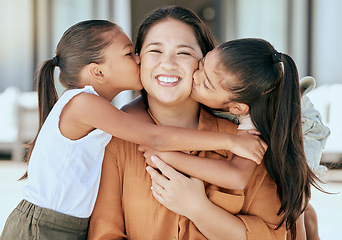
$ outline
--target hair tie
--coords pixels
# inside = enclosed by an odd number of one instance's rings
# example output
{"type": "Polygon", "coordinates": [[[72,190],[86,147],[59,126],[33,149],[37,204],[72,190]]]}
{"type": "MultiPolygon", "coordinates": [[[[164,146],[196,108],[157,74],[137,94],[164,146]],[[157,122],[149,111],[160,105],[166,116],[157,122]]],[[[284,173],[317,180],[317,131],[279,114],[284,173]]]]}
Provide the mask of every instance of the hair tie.
{"type": "Polygon", "coordinates": [[[282,53],[280,52],[275,51],[272,53],[272,57],[273,63],[277,63],[281,62],[282,53]]]}
{"type": "Polygon", "coordinates": [[[52,58],[53,64],[58,67],[59,65],[59,61],[57,57],[58,56],[56,56],[52,58]]]}

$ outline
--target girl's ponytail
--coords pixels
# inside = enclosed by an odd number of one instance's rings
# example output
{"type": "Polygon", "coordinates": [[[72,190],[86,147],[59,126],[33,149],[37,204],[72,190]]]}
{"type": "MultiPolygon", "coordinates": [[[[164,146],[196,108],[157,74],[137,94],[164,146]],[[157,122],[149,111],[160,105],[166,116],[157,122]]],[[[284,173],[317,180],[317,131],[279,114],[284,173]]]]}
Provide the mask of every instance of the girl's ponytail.
{"type": "MultiPolygon", "coordinates": [[[[38,100],[39,120],[39,124],[38,131],[34,139],[28,145],[28,152],[26,156],[26,160],[28,164],[34,146],[38,135],[42,126],[51,110],[55,103],[57,102],[58,98],[57,92],[55,87],[54,74],[55,67],[59,65],[56,57],[53,58],[53,59],[43,62],[39,70],[36,74],[37,84],[38,100]]],[[[27,172],[18,180],[22,180],[27,178],[27,172]]]]}
{"type": "Polygon", "coordinates": [[[57,92],[55,87],[54,74],[55,67],[58,63],[55,56],[53,59],[45,61],[42,65],[37,75],[37,90],[38,94],[39,114],[39,129],[40,129],[52,108],[57,101],[58,97],[57,92]]]}
{"type": "Polygon", "coordinates": [[[296,239],[296,221],[305,209],[311,196],[310,186],[312,185],[318,189],[324,191],[316,184],[321,181],[311,171],[307,163],[304,152],[301,122],[301,98],[298,73],[295,63],[291,57],[276,51],[270,43],[261,39],[237,39],[222,44],[217,47],[220,53],[220,63],[225,73],[233,74],[237,80],[222,81],[222,86],[230,92],[229,102],[246,103],[250,108],[249,112],[254,125],[261,134],[261,138],[269,145],[264,157],[264,161],[267,172],[277,185],[277,189],[281,204],[278,214],[282,216],[278,229],[283,223],[291,232],[291,238],[296,239]]]}
{"type": "Polygon", "coordinates": [[[275,116],[270,136],[271,161],[264,162],[273,170],[269,171],[270,175],[274,179],[278,186],[278,191],[281,201],[281,206],[278,214],[283,213],[282,224],[286,221],[286,227],[291,230],[292,239],[296,237],[296,226],[295,222],[305,209],[311,196],[310,189],[310,184],[313,182],[314,176],[307,165],[304,153],[301,123],[301,111],[299,81],[297,69],[294,62],[291,57],[285,54],[281,54],[281,59],[283,66],[283,73],[280,82],[276,107],[275,116]]]}

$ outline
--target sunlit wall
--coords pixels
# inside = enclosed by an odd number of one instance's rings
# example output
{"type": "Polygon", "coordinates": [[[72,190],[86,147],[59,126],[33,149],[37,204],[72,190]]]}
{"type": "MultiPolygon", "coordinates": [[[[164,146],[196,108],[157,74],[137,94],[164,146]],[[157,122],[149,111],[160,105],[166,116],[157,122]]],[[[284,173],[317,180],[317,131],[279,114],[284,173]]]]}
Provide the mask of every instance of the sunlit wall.
{"type": "Polygon", "coordinates": [[[314,15],[313,22],[313,28],[312,69],[312,74],[323,84],[342,83],[342,62],[341,58],[342,54],[342,1],[338,0],[316,0],[314,5],[313,14],[314,15]]]}
{"type": "Polygon", "coordinates": [[[17,0],[13,1],[9,0],[1,0],[0,3],[0,79],[0,92],[2,92],[7,86],[16,85],[22,89],[27,91],[32,89],[32,81],[30,81],[33,72],[32,57],[33,53],[32,22],[32,6],[31,1],[23,0],[17,0]]]}
{"type": "MultiPolygon", "coordinates": [[[[339,57],[342,52],[340,45],[342,33],[339,29],[342,22],[341,12],[342,8],[342,1],[338,0],[257,0],[215,0],[206,2],[205,0],[196,2],[202,6],[196,7],[196,11],[202,8],[209,9],[212,17],[211,24],[214,28],[221,41],[244,37],[261,37],[267,39],[280,51],[290,53],[298,65],[300,76],[310,74],[315,77],[319,85],[330,83],[342,83],[341,75],[342,67],[339,57]]],[[[108,19],[119,23],[130,36],[133,31],[132,23],[139,22],[143,19],[137,19],[137,14],[131,14],[133,8],[138,0],[0,0],[0,92],[10,85],[18,86],[23,91],[29,91],[34,89],[33,77],[36,65],[42,61],[53,57],[55,47],[63,32],[74,23],[87,19],[108,19]]],[[[174,0],[144,0],[145,6],[172,4],[182,4],[184,1],[174,0]]],[[[139,16],[143,16],[152,10],[142,6],[139,10],[139,16]]],[[[205,14],[199,13],[204,18],[205,14]]],[[[63,90],[58,85],[59,91],[63,90]]],[[[183,4],[189,5],[189,1],[183,4]]]]}

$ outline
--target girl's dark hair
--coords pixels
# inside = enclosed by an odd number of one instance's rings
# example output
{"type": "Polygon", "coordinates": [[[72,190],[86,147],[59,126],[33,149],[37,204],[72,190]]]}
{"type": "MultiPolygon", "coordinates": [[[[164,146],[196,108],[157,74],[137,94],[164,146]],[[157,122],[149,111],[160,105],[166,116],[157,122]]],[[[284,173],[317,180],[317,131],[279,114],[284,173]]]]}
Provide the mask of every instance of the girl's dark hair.
{"type": "MultiPolygon", "coordinates": [[[[153,11],[149,14],[147,16],[139,26],[134,42],[135,44],[135,51],[139,56],[146,36],[151,27],[160,22],[165,20],[172,19],[177,20],[186,24],[191,27],[194,31],[195,36],[200,47],[203,55],[204,56],[210,51],[217,45],[217,40],[213,35],[210,30],[194,12],[186,8],[178,6],[168,6],[159,8],[153,11]]],[[[147,106],[146,92],[144,89],[140,91],[147,106]]]]}
{"type": "Polygon", "coordinates": [[[219,67],[236,77],[234,83],[221,82],[224,88],[231,92],[230,102],[238,102],[249,105],[251,119],[264,140],[269,145],[264,157],[266,169],[268,173],[276,183],[278,192],[281,202],[281,206],[278,213],[283,215],[278,228],[286,221],[286,228],[291,230],[292,239],[296,238],[296,220],[305,209],[311,196],[310,185],[320,188],[315,181],[320,181],[310,169],[305,158],[301,125],[301,98],[297,68],[293,60],[289,55],[278,53],[270,43],[261,39],[238,39],[221,44],[217,47],[220,57],[219,67]]]}
{"type": "MultiPolygon", "coordinates": [[[[56,56],[53,58],[42,63],[36,72],[39,112],[39,130],[34,140],[28,145],[29,149],[26,158],[28,163],[39,132],[49,113],[54,105],[57,101],[58,97],[54,82],[54,71],[56,66],[60,68],[60,72],[59,79],[62,85],[67,89],[71,89],[79,87],[78,84],[80,71],[87,65],[91,63],[97,63],[99,64],[104,62],[104,51],[114,40],[114,36],[119,27],[114,23],[104,20],[88,20],[75,24],[65,31],[56,48],[56,56]]],[[[27,178],[27,173],[19,179],[21,180],[27,178]]]]}

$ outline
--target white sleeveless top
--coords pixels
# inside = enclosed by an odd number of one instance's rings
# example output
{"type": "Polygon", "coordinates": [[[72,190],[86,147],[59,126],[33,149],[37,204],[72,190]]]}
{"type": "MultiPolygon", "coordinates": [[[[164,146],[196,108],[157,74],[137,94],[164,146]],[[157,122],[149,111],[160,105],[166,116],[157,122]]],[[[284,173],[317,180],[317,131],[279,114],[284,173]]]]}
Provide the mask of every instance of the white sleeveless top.
{"type": "Polygon", "coordinates": [[[239,125],[238,130],[252,130],[252,129],[256,130],[256,128],[253,123],[249,114],[245,115],[243,115],[239,116],[239,120],[240,124],[239,125]]]}
{"type": "Polygon", "coordinates": [[[103,158],[105,148],[112,136],[99,129],[95,129],[86,136],[77,140],[70,140],[62,135],[59,128],[59,123],[60,115],[65,105],[76,95],[83,92],[92,93],[98,95],[91,86],[87,86],[82,89],[75,89],[66,91],[56,103],[45,121],[41,129],[31,156],[28,167],[28,183],[24,190],[24,199],[38,206],[51,209],[58,212],[78,217],[85,218],[90,216],[94,206],[98,191],[103,158]]]}

